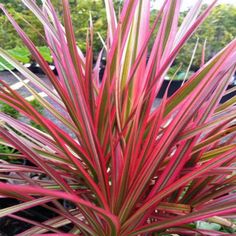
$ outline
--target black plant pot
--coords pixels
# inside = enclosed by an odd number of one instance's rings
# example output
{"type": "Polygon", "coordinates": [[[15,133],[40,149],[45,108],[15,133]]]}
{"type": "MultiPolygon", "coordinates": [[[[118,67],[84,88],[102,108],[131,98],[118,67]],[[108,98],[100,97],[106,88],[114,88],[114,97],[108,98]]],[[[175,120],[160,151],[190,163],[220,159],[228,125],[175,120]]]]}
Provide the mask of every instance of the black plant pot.
{"type": "MultiPolygon", "coordinates": [[[[183,83],[182,79],[177,81],[172,81],[169,87],[168,93],[168,97],[172,96],[181,86],[183,83]]],[[[157,98],[163,98],[163,97],[170,82],[170,80],[164,80],[164,81],[157,96],[157,98]]],[[[227,101],[231,98],[235,96],[236,96],[236,91],[234,91],[222,97],[220,103],[223,103],[227,101]]],[[[227,87],[227,91],[228,90],[236,86],[236,85],[230,85],[227,87]]]]}
{"type": "MultiPolygon", "coordinates": [[[[222,97],[222,98],[220,102],[221,103],[223,103],[227,101],[233,97],[236,96],[236,91],[235,91],[233,92],[232,92],[222,97]]],[[[228,86],[227,89],[228,90],[232,88],[236,87],[236,85],[232,85],[232,84],[228,86]]]]}
{"type": "MultiPolygon", "coordinates": [[[[28,65],[26,66],[29,70],[35,74],[45,74],[44,72],[37,63],[34,62],[32,63],[28,66],[28,65]]],[[[49,65],[51,69],[55,75],[58,75],[56,68],[53,64],[51,64],[49,65]]]]}
{"type": "MultiPolygon", "coordinates": [[[[0,220],[0,235],[4,235],[11,236],[15,235],[27,229],[30,225],[28,224],[21,224],[23,223],[19,221],[11,218],[9,217],[1,217],[0,220]]],[[[15,199],[11,198],[0,198],[0,209],[3,209],[7,207],[10,207],[20,202],[15,199]]]]}
{"type": "MultiPolygon", "coordinates": [[[[169,97],[175,93],[181,86],[183,82],[182,80],[175,80],[173,81],[172,81],[169,87],[167,96],[169,97]]],[[[170,80],[164,80],[164,81],[157,96],[157,98],[163,98],[163,97],[170,82],[170,80]]]]}
{"type": "Polygon", "coordinates": [[[43,74],[44,73],[37,63],[34,62],[32,63],[31,64],[28,68],[29,70],[35,74],[43,74]]]}
{"type": "MultiPolygon", "coordinates": [[[[32,225],[28,223],[24,223],[21,221],[7,216],[5,217],[0,218],[0,236],[13,236],[18,234],[32,227],[32,225]]],[[[17,213],[15,214],[18,216],[22,217],[38,222],[43,222],[52,218],[53,217],[57,216],[57,214],[45,208],[40,206],[37,206],[30,209],[17,213]]],[[[21,202],[17,200],[12,198],[0,198],[0,209],[4,209],[4,208],[13,206],[21,202]]],[[[66,225],[61,227],[60,229],[66,233],[67,232],[73,228],[73,224],[68,224],[66,225]]],[[[65,201],[61,200],[59,200],[60,203],[64,205],[64,207],[74,207],[74,205],[65,201]]],[[[47,204],[48,206],[52,206],[52,204],[47,204]]]]}

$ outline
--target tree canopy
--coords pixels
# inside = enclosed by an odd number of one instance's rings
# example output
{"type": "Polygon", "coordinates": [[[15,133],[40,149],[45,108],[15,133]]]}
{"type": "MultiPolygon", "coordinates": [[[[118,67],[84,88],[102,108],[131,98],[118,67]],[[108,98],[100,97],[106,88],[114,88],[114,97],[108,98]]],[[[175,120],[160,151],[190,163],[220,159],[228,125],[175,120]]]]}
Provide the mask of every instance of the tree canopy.
{"type": "MultiPolygon", "coordinates": [[[[205,21],[185,46],[182,50],[180,56],[177,58],[178,62],[182,62],[185,67],[187,66],[191,58],[193,50],[195,46],[197,39],[199,43],[198,46],[193,63],[192,69],[195,70],[200,66],[202,50],[205,39],[206,41],[206,46],[205,55],[206,61],[212,57],[226,45],[232,40],[236,37],[236,24],[235,26],[236,18],[236,7],[232,5],[228,4],[223,4],[221,5],[217,5],[205,21]]],[[[181,14],[186,15],[186,11],[181,14]]]]}

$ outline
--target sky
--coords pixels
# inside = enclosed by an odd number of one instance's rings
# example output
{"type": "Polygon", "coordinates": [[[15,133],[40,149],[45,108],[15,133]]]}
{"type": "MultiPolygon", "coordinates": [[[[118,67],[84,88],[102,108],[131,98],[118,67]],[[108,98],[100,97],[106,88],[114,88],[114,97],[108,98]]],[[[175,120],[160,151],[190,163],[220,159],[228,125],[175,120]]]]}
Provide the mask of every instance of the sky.
{"type": "MultiPolygon", "coordinates": [[[[182,0],[182,10],[186,10],[187,9],[191,6],[197,1],[195,0],[182,0]]],[[[236,6],[236,0],[218,0],[218,3],[232,4],[236,6]]],[[[156,1],[153,6],[155,8],[160,8],[160,7],[164,1],[165,0],[154,0],[156,1]]],[[[209,4],[214,0],[205,0],[202,2],[209,4]]]]}

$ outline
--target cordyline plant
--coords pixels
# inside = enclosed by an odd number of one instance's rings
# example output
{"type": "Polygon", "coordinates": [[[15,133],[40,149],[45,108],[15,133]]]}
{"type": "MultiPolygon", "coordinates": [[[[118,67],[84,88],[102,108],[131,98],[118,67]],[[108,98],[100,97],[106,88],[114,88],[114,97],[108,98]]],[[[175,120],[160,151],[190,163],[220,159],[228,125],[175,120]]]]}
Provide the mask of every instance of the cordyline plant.
{"type": "Polygon", "coordinates": [[[37,235],[46,233],[60,235],[120,235],[124,236],[139,235],[154,235],[152,233],[190,235],[195,233],[206,235],[221,235],[215,231],[190,228],[188,224],[204,219],[228,221],[233,218],[236,212],[236,178],[235,174],[236,146],[235,142],[236,128],[233,122],[236,117],[235,107],[236,97],[232,98],[223,104],[219,104],[222,96],[229,92],[226,88],[235,69],[236,57],[236,40],[233,41],[208,62],[204,64],[204,52],[201,68],[170,98],[165,94],[158,107],[152,107],[167,72],[180,50],[213,8],[215,1],[199,15],[201,0],[191,9],[180,26],[178,22],[180,6],[180,0],[166,0],[150,27],[150,0],[125,0],[117,21],[112,1],[105,0],[108,23],[108,33],[104,49],[106,56],[106,66],[102,81],[99,80],[99,66],[102,53],[98,56],[97,64],[93,67],[93,28],[91,23],[88,31],[86,57],[77,46],[71,20],[68,0],[63,0],[63,23],[60,22],[55,10],[49,0],[44,0],[40,7],[32,0],[21,0],[31,10],[44,26],[46,41],[51,51],[58,75],[54,74],[35,46],[5,9],[1,8],[15,28],[36,61],[46,74],[52,85],[53,89],[0,48],[0,55],[17,69],[20,73],[14,74],[19,80],[28,79],[34,87],[26,83],[24,85],[46,109],[56,117],[52,121],[38,112],[21,96],[2,80],[0,90],[0,99],[18,110],[24,115],[44,128],[45,132],[40,131],[20,121],[1,113],[0,135],[3,143],[17,149],[20,154],[14,154],[20,159],[27,159],[26,165],[22,165],[4,161],[0,162],[0,196],[18,199],[16,205],[0,210],[0,217],[7,216],[30,224],[33,226],[18,235],[37,235]],[[46,211],[55,213],[53,217],[45,221],[38,222],[18,214],[39,205],[46,211]],[[48,96],[44,99],[35,91],[35,86],[48,96]],[[150,49],[149,41],[158,27],[154,42],[150,49]],[[61,127],[56,124],[55,119],[63,123],[61,127]],[[65,224],[70,226],[68,230],[64,230],[65,224]]]}

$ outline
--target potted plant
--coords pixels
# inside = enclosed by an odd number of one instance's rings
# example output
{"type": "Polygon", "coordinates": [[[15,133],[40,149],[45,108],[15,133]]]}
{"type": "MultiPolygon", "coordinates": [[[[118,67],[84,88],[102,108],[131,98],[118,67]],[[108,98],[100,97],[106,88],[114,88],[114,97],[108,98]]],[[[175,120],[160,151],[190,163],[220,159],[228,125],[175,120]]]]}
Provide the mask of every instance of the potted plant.
{"type": "Polygon", "coordinates": [[[63,18],[61,23],[53,6],[49,0],[44,0],[40,6],[34,0],[21,0],[41,22],[45,29],[46,38],[58,73],[58,77],[53,74],[49,66],[36,47],[3,6],[1,8],[15,28],[35,60],[47,76],[56,91],[49,89],[47,84],[0,48],[0,56],[15,67],[22,75],[47,94],[47,98],[40,97],[32,85],[24,84],[43,107],[51,112],[72,133],[67,133],[52,120],[39,113],[19,94],[2,81],[0,89],[0,99],[12,106],[36,123],[44,127],[41,131],[1,113],[0,137],[19,151],[21,155],[33,164],[24,166],[5,163],[0,165],[0,179],[7,179],[0,182],[0,196],[17,199],[17,204],[0,210],[0,217],[6,216],[30,224],[29,228],[18,233],[18,235],[97,235],[102,236],[115,235],[120,236],[170,234],[189,235],[193,234],[212,235],[219,235],[218,230],[197,228],[197,221],[208,221],[216,223],[223,227],[226,223],[233,224],[231,217],[236,213],[235,170],[236,149],[235,140],[236,129],[233,122],[236,118],[235,107],[235,97],[223,105],[219,103],[235,70],[236,56],[236,40],[233,41],[209,61],[200,67],[177,92],[168,98],[166,92],[159,106],[153,108],[153,104],[168,70],[182,47],[214,7],[215,1],[199,15],[200,1],[190,10],[181,26],[177,25],[181,0],[167,0],[157,15],[154,24],[150,27],[150,1],[126,0],[117,20],[112,0],[105,0],[108,23],[108,32],[104,50],[106,50],[106,63],[102,81],[99,80],[99,67],[101,55],[93,68],[93,27],[91,19],[87,36],[85,56],[77,46],[71,19],[68,0],[62,0],[63,18]],[[53,214],[51,218],[40,221],[21,214],[35,207],[40,207],[53,214]],[[14,173],[18,184],[12,184],[7,175],[8,171],[14,173]],[[148,49],[150,39],[158,26],[158,31],[150,51],[148,49]],[[61,107],[60,111],[52,105],[52,101],[61,107]],[[149,53],[150,57],[147,64],[146,59],[149,53]],[[32,178],[32,173],[39,177],[32,178]]]}

